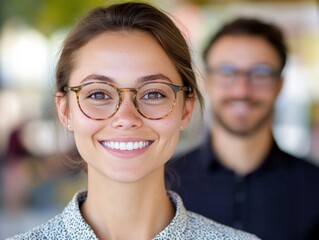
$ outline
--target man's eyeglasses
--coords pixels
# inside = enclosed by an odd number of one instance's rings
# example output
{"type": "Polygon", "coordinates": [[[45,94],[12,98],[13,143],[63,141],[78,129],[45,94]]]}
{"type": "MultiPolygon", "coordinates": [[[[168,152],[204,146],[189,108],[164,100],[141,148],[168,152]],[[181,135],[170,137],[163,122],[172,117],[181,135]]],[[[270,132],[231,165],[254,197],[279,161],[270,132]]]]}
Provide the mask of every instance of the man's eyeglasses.
{"type": "Polygon", "coordinates": [[[190,87],[179,86],[164,82],[152,82],[141,85],[139,88],[118,88],[110,83],[102,82],[90,82],[82,85],[71,87],[64,87],[64,92],[73,91],[76,93],[77,101],[79,107],[83,114],[87,117],[94,120],[106,120],[112,117],[116,113],[120,106],[122,101],[122,96],[120,95],[124,92],[133,92],[133,102],[138,112],[145,118],[153,120],[158,120],[166,117],[172,112],[176,102],[177,92],[181,91],[192,92],[190,87]]]}
{"type": "Polygon", "coordinates": [[[208,68],[207,71],[209,75],[211,75],[212,80],[216,81],[220,85],[224,87],[232,87],[238,80],[240,76],[244,76],[248,83],[251,88],[258,89],[263,89],[271,87],[274,83],[280,76],[280,71],[273,68],[265,64],[259,64],[254,66],[248,70],[241,70],[236,68],[230,64],[223,64],[216,67],[208,68]]]}

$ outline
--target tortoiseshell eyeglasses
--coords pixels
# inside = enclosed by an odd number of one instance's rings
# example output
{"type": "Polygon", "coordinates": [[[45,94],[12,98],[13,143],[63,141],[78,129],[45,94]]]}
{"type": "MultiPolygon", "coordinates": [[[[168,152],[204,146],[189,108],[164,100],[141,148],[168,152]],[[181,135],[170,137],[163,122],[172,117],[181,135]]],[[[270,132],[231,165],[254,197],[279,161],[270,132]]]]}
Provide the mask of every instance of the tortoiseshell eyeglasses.
{"type": "Polygon", "coordinates": [[[73,91],[76,93],[77,101],[79,107],[83,114],[87,117],[94,120],[106,120],[112,117],[118,110],[122,101],[122,93],[127,92],[133,92],[133,102],[138,112],[144,117],[148,119],[157,120],[167,117],[173,110],[176,103],[177,92],[181,91],[192,92],[190,87],[179,86],[164,82],[149,82],[137,88],[119,88],[107,82],[89,82],[78,86],[70,87],[64,87],[64,92],[73,91]]]}

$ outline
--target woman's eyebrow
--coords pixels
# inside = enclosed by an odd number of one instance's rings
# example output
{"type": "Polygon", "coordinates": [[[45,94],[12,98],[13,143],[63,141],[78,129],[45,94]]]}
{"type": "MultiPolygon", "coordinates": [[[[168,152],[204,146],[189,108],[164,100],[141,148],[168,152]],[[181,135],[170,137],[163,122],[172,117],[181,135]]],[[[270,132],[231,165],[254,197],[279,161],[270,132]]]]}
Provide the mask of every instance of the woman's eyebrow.
{"type": "MultiPolygon", "coordinates": [[[[152,75],[148,75],[140,77],[137,80],[139,84],[157,80],[164,80],[168,81],[172,83],[172,81],[170,78],[163,74],[150,74],[152,75]]],[[[83,79],[80,84],[81,84],[85,83],[89,81],[96,80],[104,82],[106,82],[114,84],[116,83],[116,81],[109,77],[104,75],[96,74],[90,74],[83,79]]]]}
{"type": "Polygon", "coordinates": [[[172,80],[170,78],[163,74],[151,74],[153,75],[149,75],[143,76],[138,78],[138,82],[141,83],[143,83],[156,80],[164,80],[168,81],[172,83],[172,80]]]}
{"type": "Polygon", "coordinates": [[[82,84],[91,80],[96,80],[110,83],[114,84],[116,82],[113,79],[107,76],[98,74],[91,74],[87,76],[81,81],[81,85],[82,84]]]}

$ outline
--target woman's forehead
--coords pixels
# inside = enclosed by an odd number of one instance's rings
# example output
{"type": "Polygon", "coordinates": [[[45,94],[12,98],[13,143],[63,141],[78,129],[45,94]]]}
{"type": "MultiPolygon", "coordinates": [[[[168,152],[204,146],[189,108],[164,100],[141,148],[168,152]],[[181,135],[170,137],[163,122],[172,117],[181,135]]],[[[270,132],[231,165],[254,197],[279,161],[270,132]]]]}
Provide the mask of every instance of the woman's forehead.
{"type": "Polygon", "coordinates": [[[154,37],[148,33],[139,31],[119,31],[115,32],[107,32],[99,35],[91,40],[84,46],[80,49],[76,57],[76,65],[70,80],[72,85],[78,84],[80,80],[91,74],[98,74],[105,75],[113,79],[120,81],[124,79],[127,81],[134,79],[138,79],[142,76],[148,75],[161,74],[166,76],[171,79],[176,84],[181,84],[181,79],[177,71],[175,66],[160,44],[156,41],[154,37]]]}

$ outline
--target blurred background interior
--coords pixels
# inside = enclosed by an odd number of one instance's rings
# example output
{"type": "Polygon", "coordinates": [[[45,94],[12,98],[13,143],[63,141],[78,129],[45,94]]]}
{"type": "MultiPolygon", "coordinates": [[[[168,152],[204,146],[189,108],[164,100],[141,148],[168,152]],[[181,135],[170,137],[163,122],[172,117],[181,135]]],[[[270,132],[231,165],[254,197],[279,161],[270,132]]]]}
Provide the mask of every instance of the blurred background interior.
{"type": "MultiPolygon", "coordinates": [[[[57,118],[54,103],[54,67],[59,54],[59,48],[71,25],[88,10],[94,7],[122,1],[91,0],[87,1],[67,0],[0,0],[0,7],[0,213],[0,239],[19,233],[39,224],[59,212],[67,203],[76,191],[86,188],[85,174],[66,165],[63,159],[65,154],[72,153],[74,148],[72,138],[60,125],[57,118]]],[[[202,67],[200,55],[206,39],[212,33],[222,24],[238,16],[253,16],[279,25],[285,33],[289,50],[288,62],[284,70],[285,84],[276,107],[274,130],[277,142],[285,150],[295,155],[308,157],[309,161],[319,165],[319,9],[317,1],[256,1],[206,0],[155,0],[149,2],[174,15],[183,32],[190,42],[196,65],[199,71],[202,67]]],[[[199,143],[202,132],[202,124],[195,114],[190,127],[182,136],[182,140],[176,152],[182,152],[199,143]],[[194,135],[198,136],[198,140],[190,139],[194,135]]]]}

